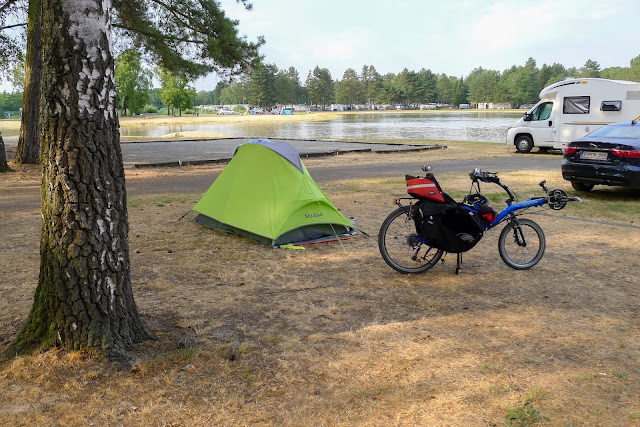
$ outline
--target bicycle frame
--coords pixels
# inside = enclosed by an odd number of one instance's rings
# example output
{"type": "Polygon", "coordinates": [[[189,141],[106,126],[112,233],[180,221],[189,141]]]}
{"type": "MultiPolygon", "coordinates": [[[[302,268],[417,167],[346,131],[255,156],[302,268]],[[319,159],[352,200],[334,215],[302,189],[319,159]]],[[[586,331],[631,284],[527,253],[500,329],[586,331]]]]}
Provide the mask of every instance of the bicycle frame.
{"type": "Polygon", "coordinates": [[[504,209],[498,213],[495,221],[490,224],[490,229],[496,226],[504,220],[507,216],[512,215],[516,212],[520,210],[525,209],[532,207],[536,207],[543,206],[546,202],[545,198],[538,198],[529,200],[509,205],[504,209]]]}

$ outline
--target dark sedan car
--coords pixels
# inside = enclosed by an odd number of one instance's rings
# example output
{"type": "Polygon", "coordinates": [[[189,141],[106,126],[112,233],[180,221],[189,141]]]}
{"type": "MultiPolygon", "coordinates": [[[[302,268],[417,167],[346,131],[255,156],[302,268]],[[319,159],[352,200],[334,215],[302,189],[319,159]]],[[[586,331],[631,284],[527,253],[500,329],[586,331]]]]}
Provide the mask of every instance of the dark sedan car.
{"type": "Polygon", "coordinates": [[[589,191],[596,185],[622,186],[640,188],[640,122],[635,120],[606,125],[567,145],[564,149],[564,156],[561,167],[563,178],[570,181],[574,189],[581,191],[589,191]]]}

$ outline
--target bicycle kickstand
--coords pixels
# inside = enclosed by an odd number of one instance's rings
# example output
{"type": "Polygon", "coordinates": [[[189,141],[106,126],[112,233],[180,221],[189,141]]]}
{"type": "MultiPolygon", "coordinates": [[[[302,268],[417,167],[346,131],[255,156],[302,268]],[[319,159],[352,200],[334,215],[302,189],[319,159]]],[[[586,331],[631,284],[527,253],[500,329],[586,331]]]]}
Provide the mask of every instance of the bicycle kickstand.
{"type": "Polygon", "coordinates": [[[462,261],[462,253],[457,253],[457,264],[456,268],[455,273],[457,276],[459,273],[459,271],[461,267],[462,261]]]}

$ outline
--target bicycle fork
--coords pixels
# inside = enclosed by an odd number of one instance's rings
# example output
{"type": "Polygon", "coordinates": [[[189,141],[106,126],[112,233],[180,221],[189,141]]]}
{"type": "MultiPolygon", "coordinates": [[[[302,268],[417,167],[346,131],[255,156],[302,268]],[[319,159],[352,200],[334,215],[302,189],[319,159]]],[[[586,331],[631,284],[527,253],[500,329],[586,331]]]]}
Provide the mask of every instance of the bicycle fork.
{"type": "Polygon", "coordinates": [[[513,226],[513,230],[514,240],[516,244],[520,247],[526,247],[526,240],[523,232],[518,220],[517,221],[517,217],[513,216],[509,221],[513,226]]]}

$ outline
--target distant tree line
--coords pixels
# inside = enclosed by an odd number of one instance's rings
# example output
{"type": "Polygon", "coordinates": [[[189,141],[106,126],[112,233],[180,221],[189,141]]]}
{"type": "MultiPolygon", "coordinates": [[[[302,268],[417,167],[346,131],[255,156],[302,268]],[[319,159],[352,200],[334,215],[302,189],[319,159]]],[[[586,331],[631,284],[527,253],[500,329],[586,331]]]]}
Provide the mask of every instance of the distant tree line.
{"type": "Polygon", "coordinates": [[[630,61],[630,67],[614,67],[602,69],[597,61],[589,60],[580,68],[567,68],[560,64],[538,66],[533,58],[529,58],[524,65],[512,67],[502,72],[478,67],[465,77],[458,77],[435,73],[428,69],[413,71],[406,68],[398,73],[380,74],[373,65],[364,65],[359,73],[353,68],[346,69],[341,79],[334,80],[327,68],[316,67],[310,71],[305,81],[301,83],[297,70],[293,67],[281,69],[272,64],[261,64],[231,83],[220,81],[212,91],[199,91],[195,97],[195,105],[250,103],[257,106],[300,104],[324,106],[334,103],[349,105],[398,104],[413,106],[430,103],[454,105],[485,103],[489,102],[509,104],[514,107],[538,102],[541,89],[566,77],[596,77],[623,80],[640,81],[640,55],[630,61]]]}
{"type": "MultiPolygon", "coordinates": [[[[117,94],[121,116],[149,112],[156,112],[166,107],[170,114],[180,114],[196,105],[248,104],[261,107],[301,104],[315,105],[321,108],[334,103],[349,105],[365,105],[384,104],[414,106],[431,103],[451,105],[486,103],[504,103],[516,107],[537,102],[540,91],[545,87],[566,77],[595,77],[623,80],[640,81],[640,55],[631,60],[629,67],[613,67],[602,69],[597,61],[589,60],[580,68],[567,68],[560,64],[538,66],[533,58],[529,58],[524,65],[512,67],[501,72],[478,67],[464,78],[435,73],[428,69],[413,71],[406,68],[398,73],[380,74],[373,65],[364,65],[359,72],[352,68],[346,69],[341,79],[335,80],[327,68],[315,67],[302,83],[298,71],[293,67],[280,69],[274,64],[260,63],[231,81],[219,81],[213,90],[196,92],[187,78],[175,75],[161,68],[152,71],[144,66],[141,55],[136,50],[126,50],[115,59],[117,94]],[[152,88],[154,72],[161,83],[161,88],[152,88]]],[[[18,111],[21,94],[1,93],[0,98],[0,111],[18,111]]]]}
{"type": "Polygon", "coordinates": [[[22,105],[22,93],[20,92],[8,93],[4,92],[0,94],[0,112],[12,112],[19,111],[22,105]]]}

